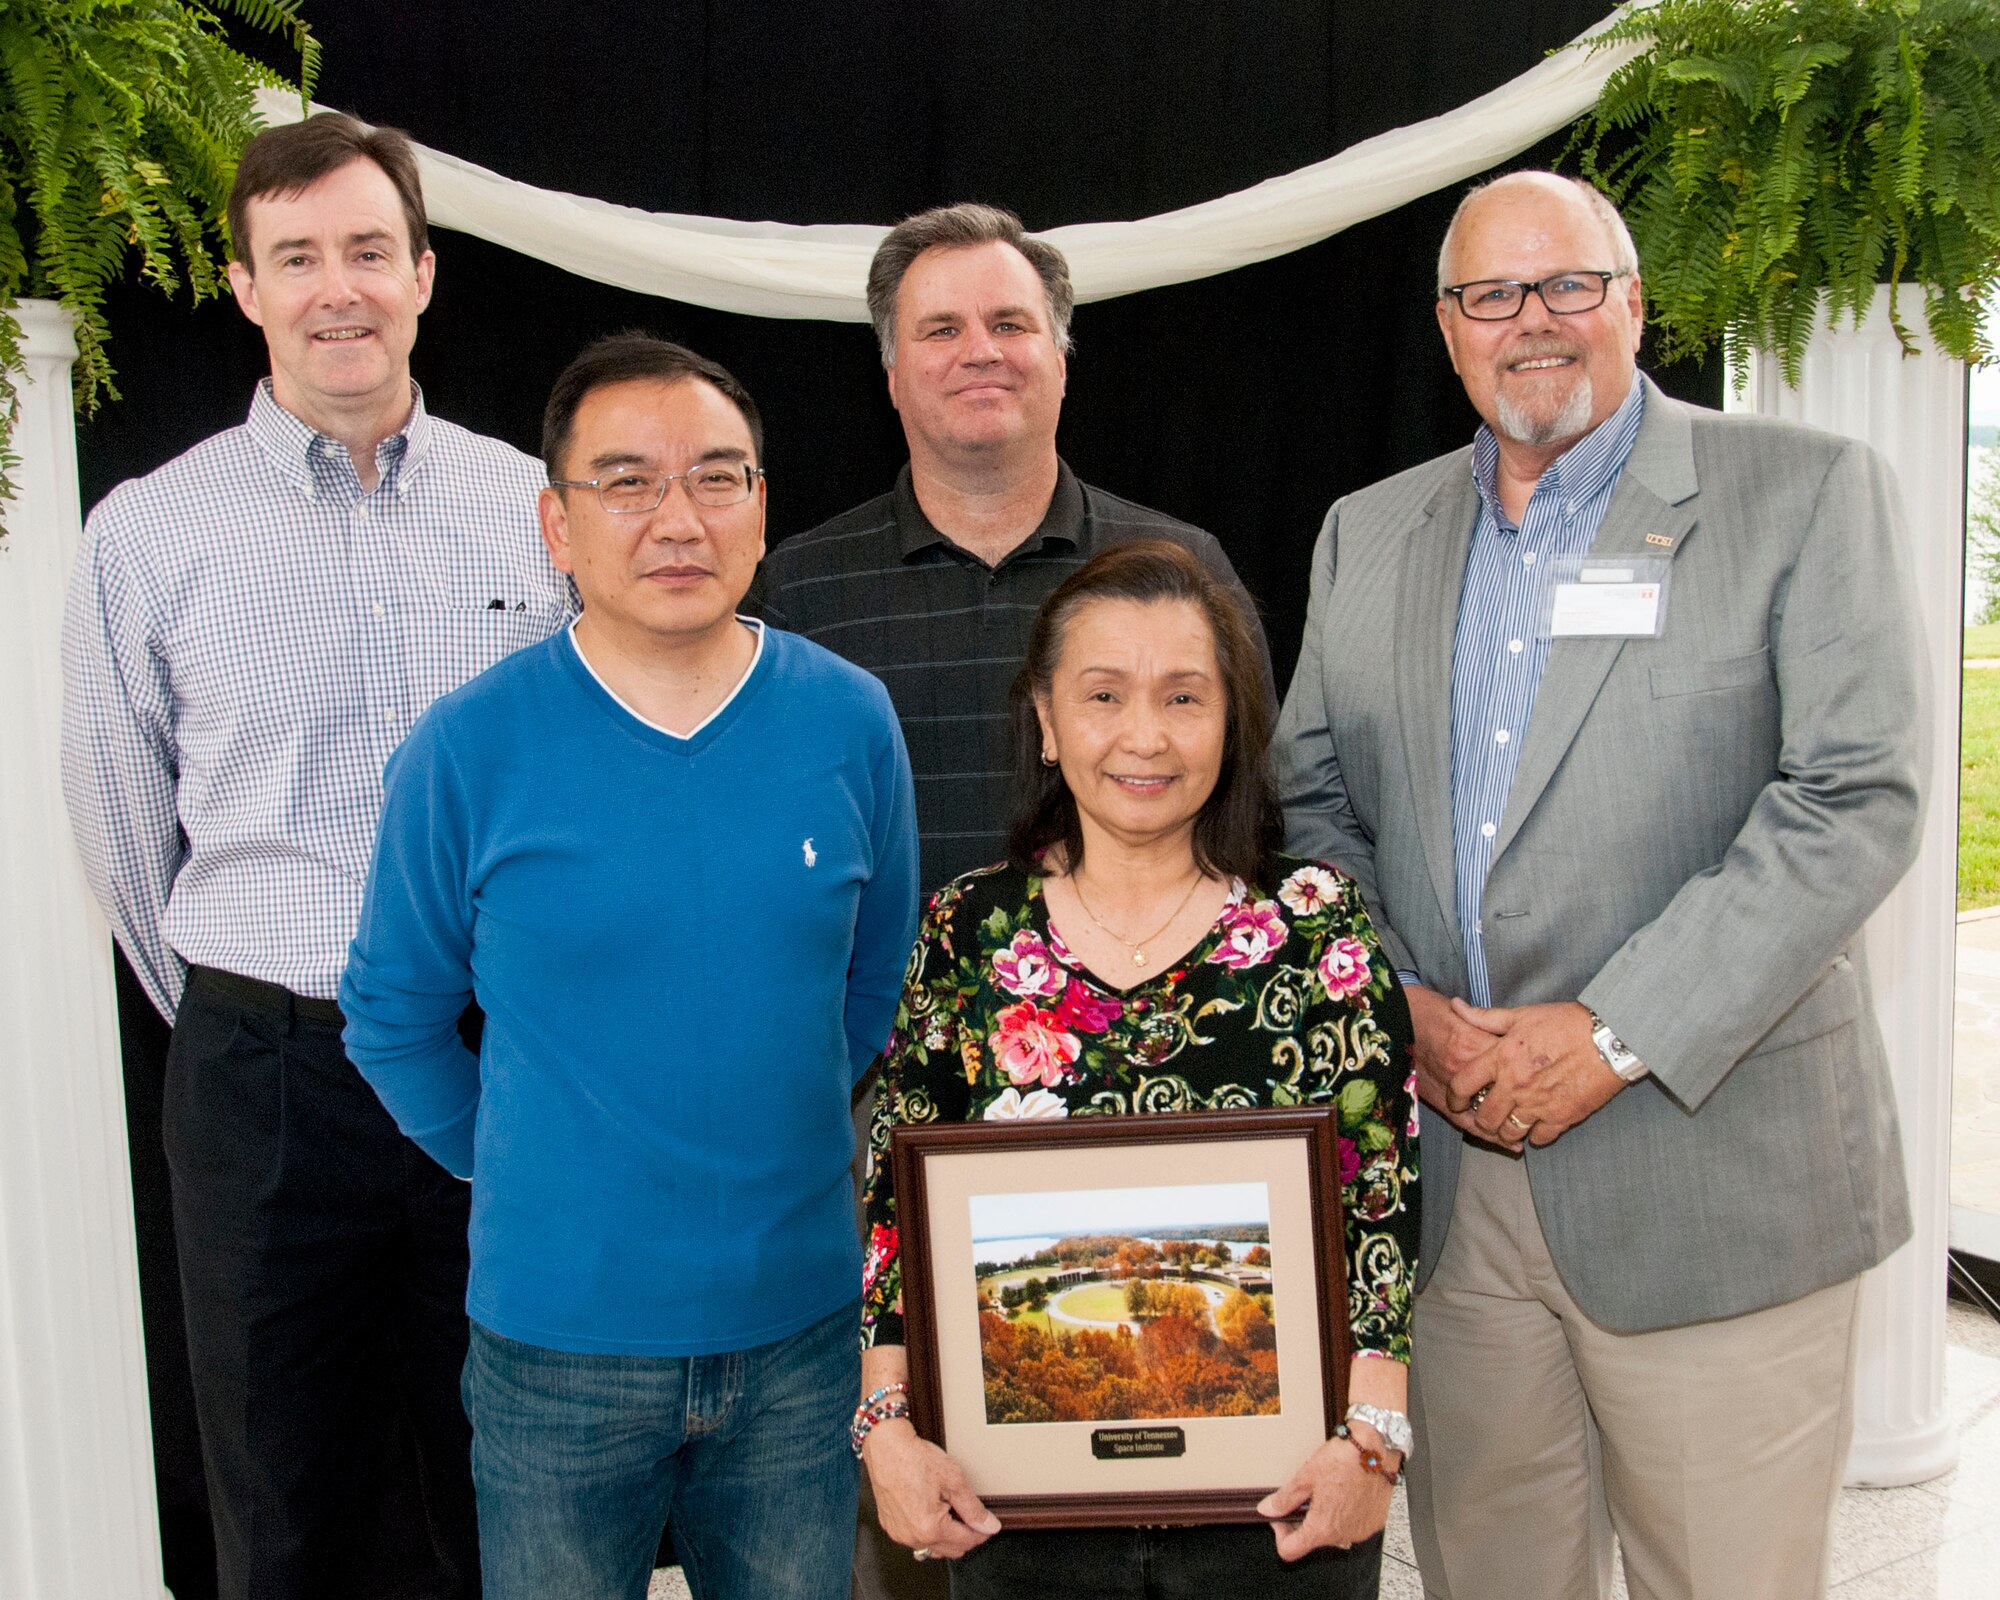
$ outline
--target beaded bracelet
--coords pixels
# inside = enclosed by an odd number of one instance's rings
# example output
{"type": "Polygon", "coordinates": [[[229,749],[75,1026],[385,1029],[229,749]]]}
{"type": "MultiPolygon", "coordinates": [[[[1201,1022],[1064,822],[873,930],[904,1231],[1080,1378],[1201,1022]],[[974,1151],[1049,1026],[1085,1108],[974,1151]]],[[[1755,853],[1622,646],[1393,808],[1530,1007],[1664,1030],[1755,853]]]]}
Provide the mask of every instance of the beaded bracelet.
{"type": "Polygon", "coordinates": [[[1400,1468],[1392,1469],[1387,1466],[1381,1452],[1363,1445],[1353,1437],[1345,1422],[1335,1426],[1334,1436],[1348,1441],[1357,1451],[1361,1468],[1365,1472],[1383,1479],[1393,1488],[1399,1482],[1400,1468]]]}
{"type": "Polygon", "coordinates": [[[869,1411],[882,1401],[895,1394],[907,1394],[907,1383],[900,1381],[895,1381],[877,1388],[864,1399],[856,1408],[856,1415],[869,1411]]]}
{"type": "MultiPolygon", "coordinates": [[[[850,1426],[850,1442],[858,1460],[863,1440],[878,1422],[889,1419],[880,1414],[881,1408],[893,1398],[907,1395],[907,1383],[896,1381],[877,1388],[857,1405],[850,1426]]],[[[903,1402],[902,1415],[907,1415],[907,1403],[903,1402]]]]}
{"type": "Polygon", "coordinates": [[[906,1419],[911,1415],[908,1401],[901,1398],[890,1398],[857,1408],[857,1412],[850,1426],[850,1444],[856,1458],[860,1460],[866,1439],[878,1425],[893,1420],[906,1419]]]}

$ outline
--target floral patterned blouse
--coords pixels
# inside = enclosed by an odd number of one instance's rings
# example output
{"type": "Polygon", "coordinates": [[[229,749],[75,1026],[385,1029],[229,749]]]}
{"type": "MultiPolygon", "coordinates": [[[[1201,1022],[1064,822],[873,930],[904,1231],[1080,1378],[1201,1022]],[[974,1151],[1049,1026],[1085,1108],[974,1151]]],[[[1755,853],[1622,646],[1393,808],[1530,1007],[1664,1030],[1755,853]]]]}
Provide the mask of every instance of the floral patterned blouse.
{"type": "Polygon", "coordinates": [[[1238,883],[1208,935],[1167,971],[1127,991],[1107,988],[1071,954],[1049,921],[1039,878],[1004,865],[967,873],[939,890],[927,907],[882,1065],[864,1197],[870,1231],[863,1278],[863,1337],[868,1344],[902,1342],[901,1277],[889,1135],[894,1124],[1336,1104],[1354,1351],[1407,1361],[1418,1230],[1417,1128],[1409,1010],[1351,879],[1324,864],[1279,856],[1280,882],[1273,897],[1238,883]]]}

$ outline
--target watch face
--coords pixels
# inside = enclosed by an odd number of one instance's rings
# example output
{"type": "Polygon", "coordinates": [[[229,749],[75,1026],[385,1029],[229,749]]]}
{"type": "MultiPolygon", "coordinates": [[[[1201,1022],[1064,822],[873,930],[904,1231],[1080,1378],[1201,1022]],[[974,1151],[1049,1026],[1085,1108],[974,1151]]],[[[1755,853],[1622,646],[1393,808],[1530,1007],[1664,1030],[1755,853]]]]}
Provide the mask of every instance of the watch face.
{"type": "Polygon", "coordinates": [[[1593,1042],[1608,1066],[1622,1078],[1630,1079],[1632,1069],[1638,1065],[1638,1057],[1605,1025],[1600,1024],[1593,1034],[1593,1042]]]}

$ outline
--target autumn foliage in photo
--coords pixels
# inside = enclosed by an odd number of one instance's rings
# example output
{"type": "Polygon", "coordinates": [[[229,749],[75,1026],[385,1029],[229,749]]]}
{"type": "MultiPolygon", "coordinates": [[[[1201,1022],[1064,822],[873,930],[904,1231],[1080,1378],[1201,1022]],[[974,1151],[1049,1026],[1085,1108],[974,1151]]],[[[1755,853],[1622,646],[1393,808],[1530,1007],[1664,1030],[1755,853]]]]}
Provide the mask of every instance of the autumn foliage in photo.
{"type": "MultiPolygon", "coordinates": [[[[1276,1414],[1280,1410],[1274,1328],[1261,1298],[1236,1290],[1215,1309],[1212,1327],[1205,1305],[1155,1314],[1149,1304],[1139,1331],[1058,1328],[1049,1333],[1032,1324],[1012,1322],[996,1311],[981,1310],[980,1324],[988,1423],[1103,1421],[1276,1414]]],[[[1144,1285],[1148,1295],[1201,1297],[1199,1290],[1157,1282],[1144,1285]]]]}

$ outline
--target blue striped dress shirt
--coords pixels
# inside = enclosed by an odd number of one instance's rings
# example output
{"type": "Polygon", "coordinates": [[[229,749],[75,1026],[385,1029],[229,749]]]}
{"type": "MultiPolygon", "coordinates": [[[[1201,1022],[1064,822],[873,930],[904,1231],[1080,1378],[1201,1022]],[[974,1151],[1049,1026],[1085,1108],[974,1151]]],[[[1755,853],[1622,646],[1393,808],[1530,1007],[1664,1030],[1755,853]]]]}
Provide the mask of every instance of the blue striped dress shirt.
{"type": "Polygon", "coordinates": [[[377,448],[378,486],[365,492],[346,447],[281,408],[264,381],[245,422],[106,496],[89,518],[64,621],[63,784],[88,879],[152,1001],[171,1019],[190,963],[218,967],[322,999],[334,997],[358,917],[390,754],[430,703],[516,649],[549,635],[574,613],[572,591],[541,545],[535,508],[543,466],[510,446],[429,416],[414,385],[410,421],[377,448]]]}
{"type": "Polygon", "coordinates": [[[1552,640],[1542,634],[1559,560],[1587,553],[1596,536],[1643,418],[1644,387],[1635,375],[1630,393],[1617,411],[1560,456],[1539,478],[1519,527],[1509,521],[1497,497],[1498,442],[1484,425],[1473,443],[1472,467],[1481,506],[1467,558],[1454,639],[1452,671],[1452,818],[1459,921],[1466,962],[1468,1000],[1483,1007],[1492,1004],[1481,926],[1483,894],[1497,836],[1552,640]]]}

